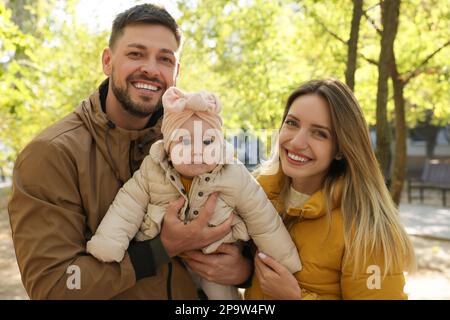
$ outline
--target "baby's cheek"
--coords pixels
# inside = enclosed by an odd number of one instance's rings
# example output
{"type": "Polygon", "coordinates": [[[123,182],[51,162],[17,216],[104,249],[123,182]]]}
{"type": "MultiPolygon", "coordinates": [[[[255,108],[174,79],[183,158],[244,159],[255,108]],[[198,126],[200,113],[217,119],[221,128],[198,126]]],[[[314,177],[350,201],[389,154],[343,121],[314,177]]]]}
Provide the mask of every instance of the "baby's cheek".
{"type": "Polygon", "coordinates": [[[209,164],[195,165],[193,166],[197,166],[196,170],[198,173],[198,175],[201,174],[207,173],[212,171],[216,168],[217,164],[215,163],[211,164],[209,164]]]}
{"type": "Polygon", "coordinates": [[[174,169],[180,174],[184,176],[190,176],[191,170],[190,170],[188,165],[182,164],[175,165],[174,163],[174,169]]]}

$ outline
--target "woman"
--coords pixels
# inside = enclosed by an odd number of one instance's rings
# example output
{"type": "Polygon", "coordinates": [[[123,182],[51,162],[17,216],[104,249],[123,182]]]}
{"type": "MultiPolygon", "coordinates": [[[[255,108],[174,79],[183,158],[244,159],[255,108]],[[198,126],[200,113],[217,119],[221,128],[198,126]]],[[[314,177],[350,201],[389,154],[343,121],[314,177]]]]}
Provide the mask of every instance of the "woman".
{"type": "Polygon", "coordinates": [[[279,134],[279,143],[277,154],[260,169],[258,180],[282,217],[298,249],[303,265],[303,270],[293,275],[285,268],[270,257],[261,252],[255,256],[255,272],[252,285],[246,292],[246,299],[405,299],[403,270],[412,270],[415,261],[413,247],[398,217],[398,213],[386,187],[370,142],[368,129],[361,109],[350,89],[338,80],[331,79],[308,82],[292,93],[288,100],[279,134]]]}

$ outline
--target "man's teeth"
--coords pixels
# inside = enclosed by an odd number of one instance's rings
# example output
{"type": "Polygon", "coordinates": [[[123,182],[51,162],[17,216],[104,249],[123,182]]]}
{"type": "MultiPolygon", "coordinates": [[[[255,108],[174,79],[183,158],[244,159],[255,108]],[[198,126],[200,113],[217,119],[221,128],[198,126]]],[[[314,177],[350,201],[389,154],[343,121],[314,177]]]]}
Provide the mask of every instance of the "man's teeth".
{"type": "Polygon", "coordinates": [[[299,156],[288,152],[288,157],[291,159],[296,161],[305,162],[309,161],[309,159],[305,158],[299,156]]]}
{"type": "Polygon", "coordinates": [[[135,83],[135,87],[139,89],[145,89],[155,91],[159,90],[158,89],[157,87],[152,85],[141,83],[137,83],[136,85],[135,83]]]}

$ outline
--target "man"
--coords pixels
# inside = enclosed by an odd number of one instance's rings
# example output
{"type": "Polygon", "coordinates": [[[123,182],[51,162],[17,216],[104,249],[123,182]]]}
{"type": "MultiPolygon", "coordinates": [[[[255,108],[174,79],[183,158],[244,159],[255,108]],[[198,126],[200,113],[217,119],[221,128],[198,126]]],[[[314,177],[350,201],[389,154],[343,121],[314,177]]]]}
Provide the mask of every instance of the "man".
{"type": "Polygon", "coordinates": [[[119,189],[132,175],[148,152],[152,143],[161,138],[161,97],[167,88],[175,84],[179,69],[180,32],[175,20],[163,9],[146,3],[132,8],[118,15],[114,21],[108,48],[104,50],[102,58],[103,69],[108,79],[70,115],[48,128],[31,142],[20,154],[15,164],[12,196],[8,207],[16,255],[25,288],[31,299],[197,299],[197,291],[186,269],[176,256],[184,251],[192,269],[207,278],[226,284],[238,284],[250,277],[251,263],[241,255],[238,249],[230,245],[223,246],[218,254],[206,256],[195,250],[221,238],[230,231],[230,220],[215,228],[208,227],[208,220],[215,206],[215,195],[209,198],[198,219],[185,226],[176,216],[183,203],[182,198],[171,204],[167,210],[160,237],[142,242],[132,242],[122,263],[102,263],[86,253],[86,243],[95,231],[119,189]]]}

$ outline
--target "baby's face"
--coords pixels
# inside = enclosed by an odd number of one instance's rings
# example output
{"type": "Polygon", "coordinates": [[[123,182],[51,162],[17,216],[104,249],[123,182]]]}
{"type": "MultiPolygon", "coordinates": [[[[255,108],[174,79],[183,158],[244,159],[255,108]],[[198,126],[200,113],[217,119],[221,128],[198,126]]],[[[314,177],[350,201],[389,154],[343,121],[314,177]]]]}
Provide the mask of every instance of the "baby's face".
{"type": "Polygon", "coordinates": [[[171,160],[175,170],[183,176],[190,178],[212,171],[217,166],[218,162],[216,155],[221,152],[221,140],[222,142],[221,132],[216,130],[207,122],[194,115],[181,126],[175,133],[170,148],[171,160]]]}

